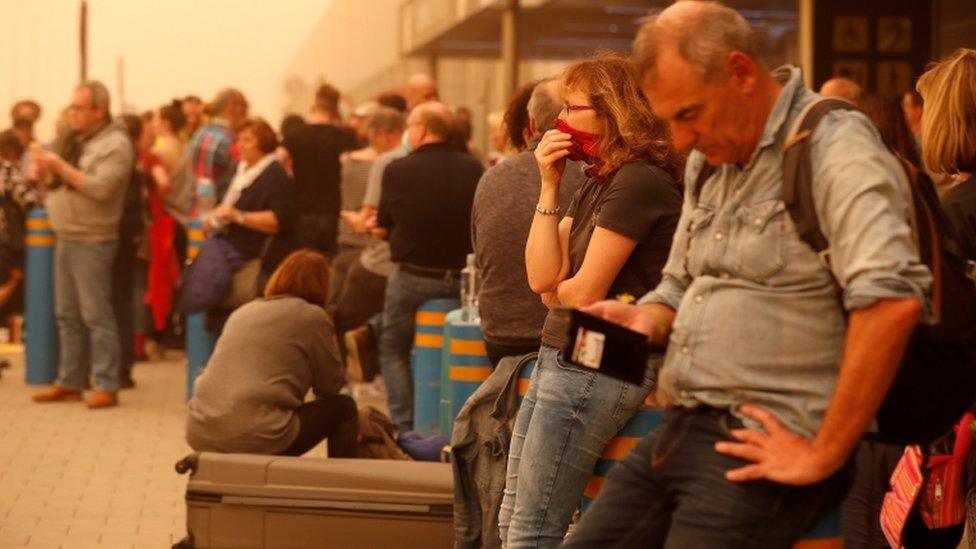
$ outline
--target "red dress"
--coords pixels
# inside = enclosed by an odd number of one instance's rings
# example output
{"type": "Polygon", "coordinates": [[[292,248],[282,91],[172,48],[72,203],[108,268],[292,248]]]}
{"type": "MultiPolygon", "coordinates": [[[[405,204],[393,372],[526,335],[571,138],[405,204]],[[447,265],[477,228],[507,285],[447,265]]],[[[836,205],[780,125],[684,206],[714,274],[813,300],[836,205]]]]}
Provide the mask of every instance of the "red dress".
{"type": "MultiPolygon", "coordinates": [[[[180,274],[180,268],[174,246],[176,230],[176,220],[164,210],[162,198],[154,184],[150,184],[148,191],[152,221],[149,228],[150,258],[145,302],[150,308],[154,326],[158,332],[166,328],[172,308],[173,298],[180,274]]],[[[145,172],[150,174],[153,167],[161,163],[159,157],[152,153],[146,152],[140,154],[140,161],[145,172]]]]}

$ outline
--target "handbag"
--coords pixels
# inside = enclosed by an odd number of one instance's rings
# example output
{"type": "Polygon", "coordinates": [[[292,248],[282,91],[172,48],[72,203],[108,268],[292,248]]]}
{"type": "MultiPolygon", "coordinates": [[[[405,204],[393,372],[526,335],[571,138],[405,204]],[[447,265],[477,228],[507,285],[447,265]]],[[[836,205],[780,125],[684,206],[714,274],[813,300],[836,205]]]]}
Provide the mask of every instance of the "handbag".
{"type": "Polygon", "coordinates": [[[248,261],[233,274],[231,290],[225,299],[220,303],[219,308],[227,310],[233,310],[252,301],[261,295],[262,263],[271,243],[272,237],[266,237],[260,253],[258,257],[248,261]]]}
{"type": "Polygon", "coordinates": [[[891,478],[891,490],[884,497],[880,519],[882,529],[891,547],[902,547],[904,530],[909,516],[916,507],[926,527],[932,531],[962,524],[966,518],[966,485],[965,478],[966,464],[972,438],[973,413],[967,412],[954,428],[954,436],[946,437],[943,442],[952,442],[952,453],[936,453],[926,456],[919,445],[908,445],[891,478]]]}

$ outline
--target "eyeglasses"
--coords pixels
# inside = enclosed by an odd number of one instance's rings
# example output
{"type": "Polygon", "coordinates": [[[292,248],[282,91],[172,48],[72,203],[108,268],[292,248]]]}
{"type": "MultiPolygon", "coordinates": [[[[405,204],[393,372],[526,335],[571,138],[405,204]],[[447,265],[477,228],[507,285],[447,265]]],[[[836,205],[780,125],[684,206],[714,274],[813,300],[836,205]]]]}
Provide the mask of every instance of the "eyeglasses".
{"type": "Polygon", "coordinates": [[[89,105],[70,104],[72,105],[69,105],[69,110],[73,112],[75,112],[85,110],[89,110],[93,108],[93,106],[89,105]]]}
{"type": "Polygon", "coordinates": [[[565,112],[570,113],[583,111],[590,110],[594,110],[594,107],[589,105],[575,105],[564,103],[561,112],[565,112]]]}

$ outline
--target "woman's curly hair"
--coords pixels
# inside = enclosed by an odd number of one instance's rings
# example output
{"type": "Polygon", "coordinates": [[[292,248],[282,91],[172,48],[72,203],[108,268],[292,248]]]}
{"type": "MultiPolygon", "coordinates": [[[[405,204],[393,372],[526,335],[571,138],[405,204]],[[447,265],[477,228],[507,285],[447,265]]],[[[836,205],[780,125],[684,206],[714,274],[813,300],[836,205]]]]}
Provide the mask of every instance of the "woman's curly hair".
{"type": "Polygon", "coordinates": [[[641,88],[635,68],[630,60],[621,54],[606,52],[575,62],[564,71],[562,82],[565,91],[573,90],[582,92],[588,95],[598,117],[604,125],[599,144],[600,157],[604,162],[597,172],[600,177],[608,177],[624,164],[640,160],[647,160],[670,174],[676,181],[681,182],[686,156],[676,149],[666,123],[654,116],[641,88]]]}

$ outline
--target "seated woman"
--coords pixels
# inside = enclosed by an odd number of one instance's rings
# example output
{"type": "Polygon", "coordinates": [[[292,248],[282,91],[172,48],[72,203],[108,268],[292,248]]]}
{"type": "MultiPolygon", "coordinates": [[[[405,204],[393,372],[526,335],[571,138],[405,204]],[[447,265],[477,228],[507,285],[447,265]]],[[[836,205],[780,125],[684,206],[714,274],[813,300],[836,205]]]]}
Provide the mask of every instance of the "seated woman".
{"type": "MultiPolygon", "coordinates": [[[[254,280],[254,289],[259,288],[258,280],[272,272],[293,247],[287,230],[293,197],[293,183],[275,156],[278,140],[272,128],[264,120],[254,119],[244,122],[238,131],[238,143],[240,158],[236,172],[220,204],[203,218],[205,230],[213,236],[205,242],[194,262],[193,269],[184,284],[180,309],[185,314],[207,311],[221,305],[233,290],[233,274],[252,260],[260,259],[261,267],[254,280]]],[[[223,308],[234,308],[225,304],[223,308]]]]}
{"type": "Polygon", "coordinates": [[[329,264],[325,256],[310,250],[300,250],[287,257],[268,282],[263,298],[240,307],[230,317],[207,366],[195,382],[193,396],[188,405],[186,440],[195,451],[251,453],[300,456],[327,437],[329,457],[357,457],[357,408],[352,398],[338,393],[346,381],[331,321],[325,310],[329,285],[329,264]],[[316,397],[314,401],[302,403],[310,387],[316,397]]]}
{"type": "MultiPolygon", "coordinates": [[[[541,188],[525,251],[528,284],[547,304],[583,307],[604,299],[632,299],[653,289],[660,280],[683,203],[679,183],[683,162],[664,123],[653,116],[629,60],[611,53],[575,62],[562,77],[564,106],[552,130],[546,132],[534,152],[541,174],[541,188]],[[559,189],[567,158],[585,163],[587,179],[577,191],[564,217],[559,218],[559,189]]],[[[544,324],[538,361],[514,425],[499,524],[502,543],[510,547],[554,547],[560,545],[594,466],[609,440],[625,425],[651,390],[654,372],[649,368],[640,387],[570,364],[562,354],[569,331],[565,316],[551,310],[544,324]]]]}

